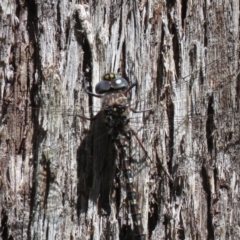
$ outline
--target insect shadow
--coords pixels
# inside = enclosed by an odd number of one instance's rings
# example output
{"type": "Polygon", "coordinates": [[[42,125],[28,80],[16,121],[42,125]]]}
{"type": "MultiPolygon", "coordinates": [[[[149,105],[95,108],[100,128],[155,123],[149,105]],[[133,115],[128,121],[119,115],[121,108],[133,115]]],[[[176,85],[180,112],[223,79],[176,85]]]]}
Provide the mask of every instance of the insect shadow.
{"type": "Polygon", "coordinates": [[[83,212],[87,212],[89,199],[92,200],[94,205],[98,204],[99,214],[104,214],[109,215],[111,211],[110,210],[110,206],[109,197],[113,188],[113,181],[115,173],[116,158],[117,154],[112,140],[110,136],[106,134],[108,130],[106,126],[105,126],[103,114],[100,112],[97,116],[95,120],[91,122],[90,130],[87,133],[77,151],[77,163],[78,185],[78,197],[77,206],[78,216],[83,212]]]}

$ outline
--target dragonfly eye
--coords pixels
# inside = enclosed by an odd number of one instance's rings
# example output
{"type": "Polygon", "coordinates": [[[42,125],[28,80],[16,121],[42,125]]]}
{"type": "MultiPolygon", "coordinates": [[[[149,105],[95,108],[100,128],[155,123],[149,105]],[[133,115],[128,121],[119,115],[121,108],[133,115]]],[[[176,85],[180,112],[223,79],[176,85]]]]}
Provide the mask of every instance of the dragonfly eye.
{"type": "Polygon", "coordinates": [[[111,87],[116,90],[125,89],[123,88],[128,88],[128,82],[122,77],[116,77],[115,79],[111,80],[111,87]]]}
{"type": "Polygon", "coordinates": [[[95,90],[96,93],[101,94],[105,93],[112,89],[115,90],[119,90],[128,88],[128,82],[122,77],[116,77],[116,75],[112,73],[107,73],[109,74],[104,75],[104,80],[102,80],[96,85],[95,90]]]}
{"type": "Polygon", "coordinates": [[[105,93],[109,91],[111,87],[111,83],[110,82],[105,80],[101,80],[95,87],[95,92],[99,94],[105,93]]]}

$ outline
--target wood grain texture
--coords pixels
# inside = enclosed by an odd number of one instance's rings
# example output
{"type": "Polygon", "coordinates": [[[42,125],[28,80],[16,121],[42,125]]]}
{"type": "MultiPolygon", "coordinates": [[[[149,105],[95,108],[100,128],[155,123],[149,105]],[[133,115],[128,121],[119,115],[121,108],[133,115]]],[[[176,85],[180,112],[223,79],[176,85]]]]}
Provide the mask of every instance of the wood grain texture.
{"type": "Polygon", "coordinates": [[[207,1],[150,0],[140,1],[49,1],[29,0],[17,2],[2,0],[0,4],[0,72],[1,86],[0,101],[1,105],[0,146],[0,210],[2,239],[81,239],[132,239],[132,221],[126,199],[126,190],[117,152],[107,134],[101,115],[92,123],[77,116],[92,116],[99,111],[101,104],[99,99],[89,97],[83,90],[83,72],[88,67],[91,71],[86,74],[92,89],[106,72],[119,73],[131,83],[138,79],[138,89],[130,94],[133,107],[140,109],[155,108],[154,114],[133,114],[131,123],[148,152],[150,160],[146,156],[134,138],[131,150],[133,174],[143,219],[143,225],[149,239],[239,239],[239,152],[239,0],[207,1]]]}

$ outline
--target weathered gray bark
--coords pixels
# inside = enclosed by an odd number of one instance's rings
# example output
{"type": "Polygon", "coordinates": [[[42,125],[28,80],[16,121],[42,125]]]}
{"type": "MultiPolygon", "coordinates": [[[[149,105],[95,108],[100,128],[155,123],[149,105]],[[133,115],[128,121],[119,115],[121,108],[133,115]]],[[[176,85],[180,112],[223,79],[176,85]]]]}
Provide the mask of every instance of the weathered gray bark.
{"type": "Polygon", "coordinates": [[[85,94],[82,87],[83,70],[90,66],[89,79],[93,87],[106,72],[118,72],[132,82],[138,79],[138,91],[133,90],[131,96],[134,107],[136,102],[139,109],[155,108],[154,114],[133,115],[132,125],[137,132],[151,160],[145,157],[141,148],[133,138],[132,149],[134,176],[143,218],[144,229],[149,239],[240,239],[239,212],[239,99],[239,0],[221,1],[108,1],[42,1],[32,0],[15,2],[2,0],[0,4],[0,51],[1,105],[0,172],[1,186],[0,197],[1,239],[131,239],[131,217],[127,205],[125,187],[119,164],[119,160],[100,117],[93,124],[75,115],[88,116],[99,111],[100,101],[85,94]]]}

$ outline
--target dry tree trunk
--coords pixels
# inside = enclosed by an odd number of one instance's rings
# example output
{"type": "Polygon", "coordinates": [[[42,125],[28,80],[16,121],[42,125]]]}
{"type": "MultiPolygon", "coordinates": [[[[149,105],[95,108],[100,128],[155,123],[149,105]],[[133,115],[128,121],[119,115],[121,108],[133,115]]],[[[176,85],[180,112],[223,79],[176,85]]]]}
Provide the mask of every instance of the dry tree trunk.
{"type": "Polygon", "coordinates": [[[100,116],[92,123],[76,115],[89,117],[99,111],[100,101],[87,95],[83,90],[83,72],[89,66],[88,80],[93,88],[106,72],[118,72],[131,83],[138,79],[138,89],[131,92],[132,104],[140,109],[155,107],[153,114],[133,114],[131,123],[148,152],[150,159],[146,157],[138,143],[133,138],[131,152],[135,183],[145,231],[149,239],[240,239],[239,222],[239,129],[239,0],[221,1],[150,1],[39,1],[35,0],[15,1],[2,0],[0,4],[0,56],[1,100],[0,162],[1,192],[0,196],[1,230],[1,239],[132,239],[132,222],[126,199],[125,185],[122,176],[120,161],[100,116]]]}

